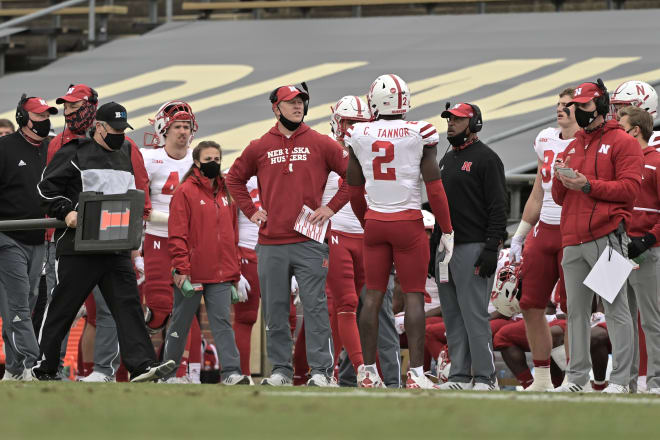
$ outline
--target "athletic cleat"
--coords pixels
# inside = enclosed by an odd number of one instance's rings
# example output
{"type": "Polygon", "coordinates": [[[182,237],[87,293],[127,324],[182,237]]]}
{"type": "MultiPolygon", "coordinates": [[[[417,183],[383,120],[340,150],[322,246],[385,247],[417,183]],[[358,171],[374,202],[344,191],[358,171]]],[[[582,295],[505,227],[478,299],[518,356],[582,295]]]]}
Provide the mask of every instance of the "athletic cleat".
{"type": "Polygon", "coordinates": [[[554,387],[551,380],[539,380],[535,379],[531,385],[523,391],[530,392],[550,392],[554,390],[554,387]]]}
{"type": "Polygon", "coordinates": [[[648,389],[647,393],[650,394],[660,395],[660,387],[653,387],[648,389]]]}
{"type": "Polygon", "coordinates": [[[405,386],[406,389],[440,389],[439,385],[436,385],[423,374],[421,376],[417,376],[414,371],[410,370],[407,373],[407,378],[405,386]]]}
{"type": "Polygon", "coordinates": [[[449,381],[439,386],[439,389],[444,390],[460,391],[465,390],[470,390],[474,387],[473,386],[471,382],[457,382],[449,381]]]}
{"type": "Polygon", "coordinates": [[[107,375],[103,373],[95,371],[85,377],[78,379],[79,382],[98,383],[112,383],[116,382],[115,376],[107,375]]]}
{"type": "Polygon", "coordinates": [[[133,378],[129,381],[137,383],[140,382],[145,382],[154,381],[166,377],[176,369],[176,363],[172,360],[170,360],[159,364],[155,364],[147,368],[147,370],[133,378]]]}
{"type": "Polygon", "coordinates": [[[250,377],[248,376],[236,373],[234,373],[223,379],[221,383],[228,386],[239,385],[253,385],[250,377]]]}
{"type": "Polygon", "coordinates": [[[175,384],[193,384],[193,382],[189,376],[185,375],[184,376],[178,377],[171,377],[167,379],[162,379],[158,380],[158,383],[175,384]]]}
{"type": "Polygon", "coordinates": [[[357,378],[358,388],[385,388],[385,386],[377,371],[373,371],[369,369],[363,364],[358,367],[357,378]]]}
{"type": "Polygon", "coordinates": [[[306,386],[311,387],[337,387],[339,386],[334,378],[335,377],[328,379],[325,375],[319,374],[314,374],[307,382],[306,386]]]}
{"type": "Polygon", "coordinates": [[[588,382],[585,386],[581,386],[577,384],[571,382],[567,382],[558,387],[551,391],[554,392],[560,392],[583,393],[588,393],[593,391],[590,383],[588,382]]]}
{"type": "Polygon", "coordinates": [[[602,393],[607,394],[625,394],[629,393],[629,387],[627,386],[617,384],[613,383],[609,383],[609,384],[602,392],[602,393]]]}
{"type": "Polygon", "coordinates": [[[497,391],[498,389],[497,385],[493,383],[484,383],[478,382],[473,385],[472,390],[475,391],[497,391]]]}
{"type": "Polygon", "coordinates": [[[7,382],[12,381],[19,381],[23,378],[23,374],[17,374],[15,375],[11,373],[7,370],[5,370],[4,375],[1,381],[7,382]]]}
{"type": "Polygon", "coordinates": [[[292,386],[292,380],[286,376],[280,373],[273,373],[270,377],[262,379],[261,385],[268,386],[292,386]]]}
{"type": "Polygon", "coordinates": [[[57,372],[53,374],[40,372],[36,367],[30,370],[30,374],[34,380],[43,381],[62,381],[62,376],[57,372]]]}

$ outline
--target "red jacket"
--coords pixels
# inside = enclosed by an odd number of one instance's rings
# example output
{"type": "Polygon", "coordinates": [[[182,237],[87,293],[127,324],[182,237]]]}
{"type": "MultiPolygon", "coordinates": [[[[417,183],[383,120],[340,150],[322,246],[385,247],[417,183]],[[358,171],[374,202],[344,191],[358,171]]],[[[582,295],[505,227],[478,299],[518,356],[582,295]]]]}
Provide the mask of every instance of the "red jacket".
{"type": "Polygon", "coordinates": [[[656,240],[655,246],[660,246],[660,152],[656,151],[655,147],[648,147],[643,150],[644,158],[644,166],[642,178],[641,190],[634,204],[632,222],[630,228],[630,235],[634,237],[641,237],[650,232],[655,236],[656,240]]]}
{"type": "Polygon", "coordinates": [[[218,177],[218,191],[215,195],[210,180],[203,177],[198,169],[194,167],[193,174],[178,186],[171,199],[168,226],[168,248],[173,267],[180,273],[190,275],[192,283],[214,283],[238,281],[240,274],[237,225],[237,211],[234,203],[229,204],[222,177],[218,177]]]}
{"type": "Polygon", "coordinates": [[[555,202],[562,207],[560,225],[563,247],[589,242],[602,237],[616,230],[619,224],[624,220],[627,229],[631,226],[633,202],[640,192],[643,156],[638,142],[624,131],[615,120],[609,120],[603,128],[590,133],[581,130],[560,156],[565,161],[567,166],[585,175],[591,184],[591,192],[587,195],[581,191],[568,190],[555,175],[552,186],[552,195],[555,202]]]}
{"type": "MultiPolygon", "coordinates": [[[[304,204],[314,210],[321,206],[321,200],[330,170],[334,171],[344,179],[348,161],[348,154],[336,141],[311,129],[303,123],[289,139],[283,135],[276,126],[260,138],[251,142],[232,166],[227,177],[227,187],[245,216],[249,219],[258,211],[246,188],[247,181],[255,174],[258,178],[258,186],[263,209],[267,212],[268,220],[259,230],[259,244],[285,244],[310,240],[293,229],[296,220],[304,204]]],[[[337,193],[328,203],[328,207],[336,213],[348,202],[349,196],[345,181],[337,193]]]]}

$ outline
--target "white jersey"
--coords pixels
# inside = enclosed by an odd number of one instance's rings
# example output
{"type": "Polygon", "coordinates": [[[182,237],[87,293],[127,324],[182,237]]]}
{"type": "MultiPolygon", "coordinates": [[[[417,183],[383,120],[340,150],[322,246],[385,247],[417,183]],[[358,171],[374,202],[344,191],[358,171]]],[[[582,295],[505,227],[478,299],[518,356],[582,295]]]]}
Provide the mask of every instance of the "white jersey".
{"type": "Polygon", "coordinates": [[[427,312],[436,308],[441,307],[438,288],[435,277],[427,276],[426,281],[426,291],[431,299],[430,303],[425,301],[424,306],[424,311],[427,312]]]}
{"type": "MultiPolygon", "coordinates": [[[[181,159],[174,159],[169,156],[164,148],[148,149],[142,147],[141,151],[149,180],[149,186],[152,209],[169,214],[169,209],[170,201],[174,192],[184,175],[191,167],[193,163],[192,152],[190,148],[185,157],[181,159]]],[[[166,225],[147,222],[146,233],[161,237],[168,237],[168,229],[166,225]]]]}
{"type": "Polygon", "coordinates": [[[534,143],[534,149],[539,159],[543,162],[543,166],[541,170],[542,186],[544,193],[542,206],[540,216],[540,221],[552,225],[557,225],[560,223],[561,211],[561,206],[557,205],[553,200],[551,190],[554,173],[554,162],[555,158],[558,154],[563,152],[573,139],[563,140],[560,136],[561,132],[558,128],[550,127],[541,131],[537,136],[534,143]]]}
{"type": "MultiPolygon", "coordinates": [[[[364,232],[359,221],[355,215],[349,202],[345,205],[336,213],[331,218],[331,230],[354,234],[363,234],[364,232]]],[[[327,205],[329,201],[333,198],[338,191],[341,184],[342,180],[338,174],[334,172],[330,172],[322,198],[322,205],[327,205]]]]}
{"type": "Polygon", "coordinates": [[[420,164],[424,147],[437,144],[440,138],[434,126],[424,121],[384,120],[377,120],[372,122],[358,123],[348,130],[344,140],[346,144],[352,147],[353,151],[361,165],[366,182],[367,202],[369,210],[381,213],[394,213],[410,210],[420,210],[422,198],[422,180],[420,170],[420,164]]]}
{"type": "MultiPolygon", "coordinates": [[[[259,227],[247,218],[239,208],[238,213],[238,230],[239,237],[238,246],[254,250],[258,239],[259,227]]],[[[254,204],[257,208],[261,208],[261,203],[256,176],[249,179],[246,186],[254,204]]]]}
{"type": "Polygon", "coordinates": [[[657,149],[656,150],[660,151],[660,131],[654,131],[651,136],[648,142],[648,146],[654,147],[657,149]]]}

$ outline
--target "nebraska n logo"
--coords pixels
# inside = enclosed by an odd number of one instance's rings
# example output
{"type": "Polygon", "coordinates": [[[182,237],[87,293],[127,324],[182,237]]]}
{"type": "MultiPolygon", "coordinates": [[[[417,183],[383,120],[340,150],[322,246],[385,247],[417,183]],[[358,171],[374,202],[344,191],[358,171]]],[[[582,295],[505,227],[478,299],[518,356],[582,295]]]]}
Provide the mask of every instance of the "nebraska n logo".
{"type": "Polygon", "coordinates": [[[576,88],[574,92],[574,97],[580,95],[582,90],[582,88],[576,88]]]}
{"type": "Polygon", "coordinates": [[[606,144],[602,144],[599,150],[599,153],[606,154],[608,154],[609,148],[610,150],[611,145],[606,144]]]}
{"type": "Polygon", "coordinates": [[[129,226],[130,216],[130,209],[127,208],[124,212],[111,212],[107,210],[101,210],[101,220],[100,231],[105,231],[110,228],[127,227],[129,226]]]}
{"type": "Polygon", "coordinates": [[[465,161],[463,165],[462,166],[461,170],[463,171],[470,172],[471,166],[472,166],[472,162],[465,161]]]}

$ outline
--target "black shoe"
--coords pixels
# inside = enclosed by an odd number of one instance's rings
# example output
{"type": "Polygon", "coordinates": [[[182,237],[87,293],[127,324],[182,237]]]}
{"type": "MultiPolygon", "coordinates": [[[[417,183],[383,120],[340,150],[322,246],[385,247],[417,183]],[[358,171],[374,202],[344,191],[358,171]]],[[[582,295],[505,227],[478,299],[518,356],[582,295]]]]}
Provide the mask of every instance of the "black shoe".
{"type": "Polygon", "coordinates": [[[37,380],[40,381],[62,381],[62,377],[57,372],[50,374],[52,373],[46,373],[35,368],[31,370],[32,372],[32,377],[37,380]]]}
{"type": "Polygon", "coordinates": [[[172,360],[161,363],[157,363],[147,368],[147,370],[131,379],[131,382],[143,382],[154,381],[163,378],[167,376],[175,370],[177,364],[172,360]]]}

